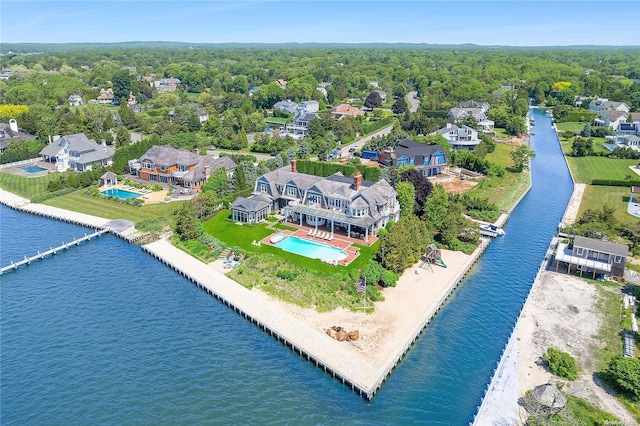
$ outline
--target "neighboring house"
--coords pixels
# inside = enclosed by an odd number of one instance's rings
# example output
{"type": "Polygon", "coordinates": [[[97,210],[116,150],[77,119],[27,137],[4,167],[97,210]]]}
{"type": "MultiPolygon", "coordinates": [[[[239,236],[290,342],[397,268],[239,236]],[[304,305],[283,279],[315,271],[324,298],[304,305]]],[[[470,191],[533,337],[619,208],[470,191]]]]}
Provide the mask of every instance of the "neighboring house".
{"type": "Polygon", "coordinates": [[[459,103],[459,107],[462,108],[478,108],[482,110],[482,112],[487,112],[490,108],[490,104],[487,102],[483,101],[479,102],[474,100],[470,100],[468,101],[463,101],[459,103]]]}
{"type": "Polygon", "coordinates": [[[295,115],[292,123],[285,126],[285,131],[293,136],[304,137],[308,136],[308,125],[311,120],[317,116],[317,114],[313,113],[306,112],[305,110],[301,110],[295,115]]]}
{"type": "Polygon", "coordinates": [[[312,113],[320,111],[319,110],[319,102],[314,100],[312,100],[308,101],[300,102],[297,106],[297,111],[304,111],[308,113],[312,113]]]}
{"type": "Polygon", "coordinates": [[[339,120],[345,117],[353,117],[355,118],[364,115],[364,112],[360,109],[352,106],[348,104],[339,104],[333,108],[332,115],[334,119],[339,120]]]}
{"type": "Polygon", "coordinates": [[[630,118],[632,123],[640,124],[640,112],[632,112],[628,114],[630,118]]]}
{"type": "Polygon", "coordinates": [[[287,81],[282,79],[279,79],[276,81],[279,86],[284,90],[285,90],[287,85],[287,81]]]}
{"type": "Polygon", "coordinates": [[[261,87],[259,86],[254,86],[250,88],[248,92],[249,96],[253,96],[253,94],[261,87]]]}
{"type": "Polygon", "coordinates": [[[573,106],[576,107],[582,107],[585,102],[585,101],[589,101],[594,99],[596,98],[592,96],[578,95],[574,97],[573,106]]]}
{"type": "Polygon", "coordinates": [[[94,140],[89,138],[83,133],[64,136],[52,142],[40,151],[40,155],[44,157],[44,161],[54,163],[56,171],[65,171],[70,168],[80,171],[92,170],[93,164],[99,164],[103,166],[107,166],[112,164],[115,151],[112,147],[106,145],[106,143],[99,144],[94,140]]]}
{"type": "Polygon", "coordinates": [[[68,99],[69,105],[70,106],[79,106],[83,104],[83,99],[80,95],[74,94],[72,95],[70,95],[68,99]]]}
{"type": "Polygon", "coordinates": [[[612,150],[618,147],[624,148],[628,147],[636,150],[640,150],[640,123],[629,123],[625,122],[619,124],[617,131],[613,139],[616,144],[612,146],[606,145],[604,146],[612,150]]]}
{"type": "Polygon", "coordinates": [[[104,89],[104,88],[100,90],[99,98],[98,96],[97,101],[97,103],[102,104],[112,104],[114,101],[114,94],[112,88],[104,89]]]}
{"type": "Polygon", "coordinates": [[[601,114],[599,113],[606,111],[610,111],[629,112],[630,110],[629,106],[622,102],[618,102],[610,101],[604,98],[593,99],[589,104],[589,112],[601,114]]]}
{"type": "Polygon", "coordinates": [[[415,166],[418,171],[425,176],[431,177],[442,174],[447,164],[447,156],[439,145],[429,145],[421,144],[407,139],[403,139],[394,150],[388,150],[382,151],[379,155],[379,163],[387,167],[394,165],[399,166],[415,166]]]}
{"type": "Polygon", "coordinates": [[[278,102],[273,105],[273,109],[282,111],[283,112],[290,114],[295,114],[298,110],[298,105],[297,103],[290,100],[284,100],[278,102]]]}
{"type": "Polygon", "coordinates": [[[374,87],[372,88],[376,89],[380,86],[379,85],[378,81],[369,81],[369,86],[374,87]]]}
{"type": "Polygon", "coordinates": [[[12,75],[12,71],[8,68],[2,68],[0,71],[0,80],[8,80],[12,75]]]}
{"type": "MultiPolygon", "coordinates": [[[[296,162],[293,158],[290,170],[288,166],[265,174],[257,179],[253,195],[248,199],[257,201],[256,208],[264,208],[263,202],[268,204],[269,208],[267,214],[271,211],[280,211],[288,221],[312,227],[326,226],[326,230],[351,236],[361,236],[366,242],[390,221],[398,221],[400,209],[395,190],[384,179],[374,182],[363,180],[359,170],[353,178],[344,176],[340,172],[327,177],[323,177],[304,174],[296,172],[296,162]]],[[[248,205],[245,200],[238,199],[231,206],[233,219],[238,221],[249,220],[252,212],[247,210],[248,205]]]]}
{"type": "Polygon", "coordinates": [[[236,164],[228,157],[222,157],[215,159],[209,155],[201,156],[197,153],[190,152],[186,150],[173,148],[170,144],[159,146],[154,146],[138,159],[129,161],[130,173],[140,180],[155,183],[176,185],[195,190],[199,190],[214,171],[221,167],[225,169],[229,178],[232,174],[236,164]]]}
{"type": "Polygon", "coordinates": [[[0,123],[0,153],[4,152],[7,148],[11,142],[18,141],[34,140],[36,137],[32,135],[19,131],[18,125],[16,119],[10,119],[8,123],[0,123]]]}
{"type": "Polygon", "coordinates": [[[99,185],[100,187],[105,186],[113,186],[117,185],[118,180],[116,174],[110,171],[105,173],[100,177],[99,181],[99,185]]]}
{"type": "Polygon", "coordinates": [[[209,119],[209,115],[208,111],[204,108],[200,108],[199,110],[198,108],[199,120],[201,124],[205,123],[209,119]]]}
{"type": "Polygon", "coordinates": [[[606,110],[600,112],[598,117],[594,119],[594,125],[600,126],[607,127],[614,130],[618,129],[619,125],[626,122],[630,113],[614,110],[606,110]]]}
{"type": "Polygon", "coordinates": [[[155,80],[153,84],[157,91],[162,93],[165,92],[174,92],[181,83],[179,79],[171,77],[172,78],[164,78],[156,81],[155,80]]]}
{"type": "Polygon", "coordinates": [[[451,109],[446,117],[451,120],[455,123],[459,123],[463,121],[466,117],[470,116],[474,117],[476,121],[483,131],[489,131],[493,130],[494,126],[494,121],[488,119],[483,108],[473,107],[456,108],[451,109]]]}
{"type": "Polygon", "coordinates": [[[471,150],[475,148],[480,142],[477,131],[474,129],[464,125],[458,125],[447,123],[447,126],[430,134],[439,134],[445,137],[453,149],[466,149],[471,150]]]}
{"type": "Polygon", "coordinates": [[[627,257],[629,253],[629,246],[595,239],[578,236],[574,238],[572,249],[568,244],[560,242],[557,247],[555,255],[556,265],[556,273],[560,264],[562,263],[567,265],[567,274],[573,270],[591,274],[593,278],[601,274],[623,277],[627,257]]]}

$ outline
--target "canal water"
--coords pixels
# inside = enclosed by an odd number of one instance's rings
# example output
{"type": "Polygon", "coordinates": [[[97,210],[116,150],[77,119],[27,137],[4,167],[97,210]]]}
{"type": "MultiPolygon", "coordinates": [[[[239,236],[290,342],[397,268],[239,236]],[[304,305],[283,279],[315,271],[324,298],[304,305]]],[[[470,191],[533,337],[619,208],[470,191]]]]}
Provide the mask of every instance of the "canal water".
{"type": "MultiPolygon", "coordinates": [[[[0,424],[200,424],[391,424],[410,423],[464,425],[471,421],[550,240],[560,220],[571,193],[571,181],[549,118],[538,110],[532,144],[537,154],[533,164],[533,188],[513,213],[505,228],[506,236],[495,239],[477,264],[370,404],[320,370],[133,245],[107,235],[1,277],[0,306],[0,424]]],[[[24,214],[0,206],[0,265],[5,265],[21,257],[84,234],[85,228],[24,214]]]]}

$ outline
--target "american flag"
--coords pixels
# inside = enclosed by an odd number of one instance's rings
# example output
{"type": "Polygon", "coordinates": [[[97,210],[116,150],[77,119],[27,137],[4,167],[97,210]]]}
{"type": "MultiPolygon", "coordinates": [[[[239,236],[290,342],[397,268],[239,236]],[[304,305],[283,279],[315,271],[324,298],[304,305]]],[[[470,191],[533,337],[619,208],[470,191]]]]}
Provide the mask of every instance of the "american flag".
{"type": "Polygon", "coordinates": [[[361,293],[365,293],[366,291],[366,284],[364,280],[363,281],[357,282],[355,282],[355,287],[356,285],[357,292],[361,293]]]}

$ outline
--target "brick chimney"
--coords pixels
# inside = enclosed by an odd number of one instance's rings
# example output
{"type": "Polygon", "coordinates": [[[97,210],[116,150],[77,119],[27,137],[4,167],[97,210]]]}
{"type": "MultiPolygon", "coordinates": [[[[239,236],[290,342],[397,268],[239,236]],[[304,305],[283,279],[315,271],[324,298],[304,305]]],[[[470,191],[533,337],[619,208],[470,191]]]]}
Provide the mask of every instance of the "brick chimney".
{"type": "Polygon", "coordinates": [[[211,170],[210,165],[205,165],[204,168],[205,177],[208,179],[209,178],[211,174],[211,170]]]}
{"type": "Polygon", "coordinates": [[[354,190],[356,190],[356,192],[361,185],[362,183],[362,176],[359,170],[357,170],[355,175],[354,178],[354,184],[353,182],[354,190]]]}
{"type": "Polygon", "coordinates": [[[291,161],[291,171],[295,173],[296,172],[297,172],[296,160],[295,156],[291,161]]]}

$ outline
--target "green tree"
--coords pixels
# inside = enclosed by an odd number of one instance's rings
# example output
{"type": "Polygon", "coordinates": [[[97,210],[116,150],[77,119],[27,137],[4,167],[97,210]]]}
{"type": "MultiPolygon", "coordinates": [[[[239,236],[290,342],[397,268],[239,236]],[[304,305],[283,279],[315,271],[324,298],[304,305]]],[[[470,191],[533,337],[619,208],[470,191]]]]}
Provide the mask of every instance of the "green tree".
{"type": "Polygon", "coordinates": [[[530,148],[526,145],[519,146],[510,153],[510,156],[514,164],[513,166],[513,170],[518,173],[529,169],[529,160],[535,157],[535,152],[530,148]]]}
{"type": "Polygon", "coordinates": [[[523,134],[526,130],[526,124],[524,118],[516,115],[510,115],[506,120],[504,127],[508,134],[513,135],[518,135],[523,134]]]}
{"type": "Polygon", "coordinates": [[[216,197],[221,198],[227,195],[229,184],[225,168],[221,167],[213,171],[213,172],[207,181],[202,188],[202,192],[210,192],[216,196],[216,197]]]}
{"type": "Polygon", "coordinates": [[[136,126],[136,120],[135,113],[128,107],[127,103],[123,97],[118,108],[118,116],[120,117],[120,121],[122,125],[130,129],[136,126]]]}
{"type": "Polygon", "coordinates": [[[432,225],[434,229],[440,229],[447,215],[449,207],[449,198],[447,192],[441,185],[435,185],[431,194],[425,203],[424,214],[425,220],[432,225]]]}
{"type": "Polygon", "coordinates": [[[400,213],[401,217],[406,216],[413,214],[415,201],[415,190],[413,185],[409,182],[398,182],[396,185],[396,191],[398,200],[400,207],[400,213]]]}
{"type": "Polygon", "coordinates": [[[265,85],[261,85],[253,94],[252,99],[257,108],[272,108],[274,104],[281,100],[285,99],[285,93],[283,89],[275,81],[265,85]]]}
{"type": "Polygon", "coordinates": [[[123,126],[120,126],[117,131],[116,135],[115,144],[117,148],[125,147],[131,143],[130,135],[128,130],[123,126]]]}
{"type": "Polygon", "coordinates": [[[128,69],[122,69],[124,70],[119,70],[114,73],[111,79],[113,87],[114,99],[120,99],[124,98],[127,99],[130,93],[131,89],[131,78],[128,69]]]}
{"type": "Polygon", "coordinates": [[[234,191],[241,191],[247,188],[246,176],[245,172],[244,167],[240,167],[240,164],[234,169],[233,178],[233,183],[234,191]]]}
{"type": "Polygon", "coordinates": [[[183,203],[180,209],[176,211],[176,218],[175,231],[179,238],[183,241],[195,239],[199,236],[199,229],[198,224],[199,222],[196,216],[196,207],[194,202],[190,200],[183,203]]]}
{"type": "Polygon", "coordinates": [[[429,234],[425,223],[421,221],[414,215],[411,214],[400,218],[398,222],[394,224],[388,232],[380,237],[380,247],[378,253],[379,257],[383,263],[384,268],[396,273],[400,273],[416,263],[424,252],[430,241],[429,234]]]}

